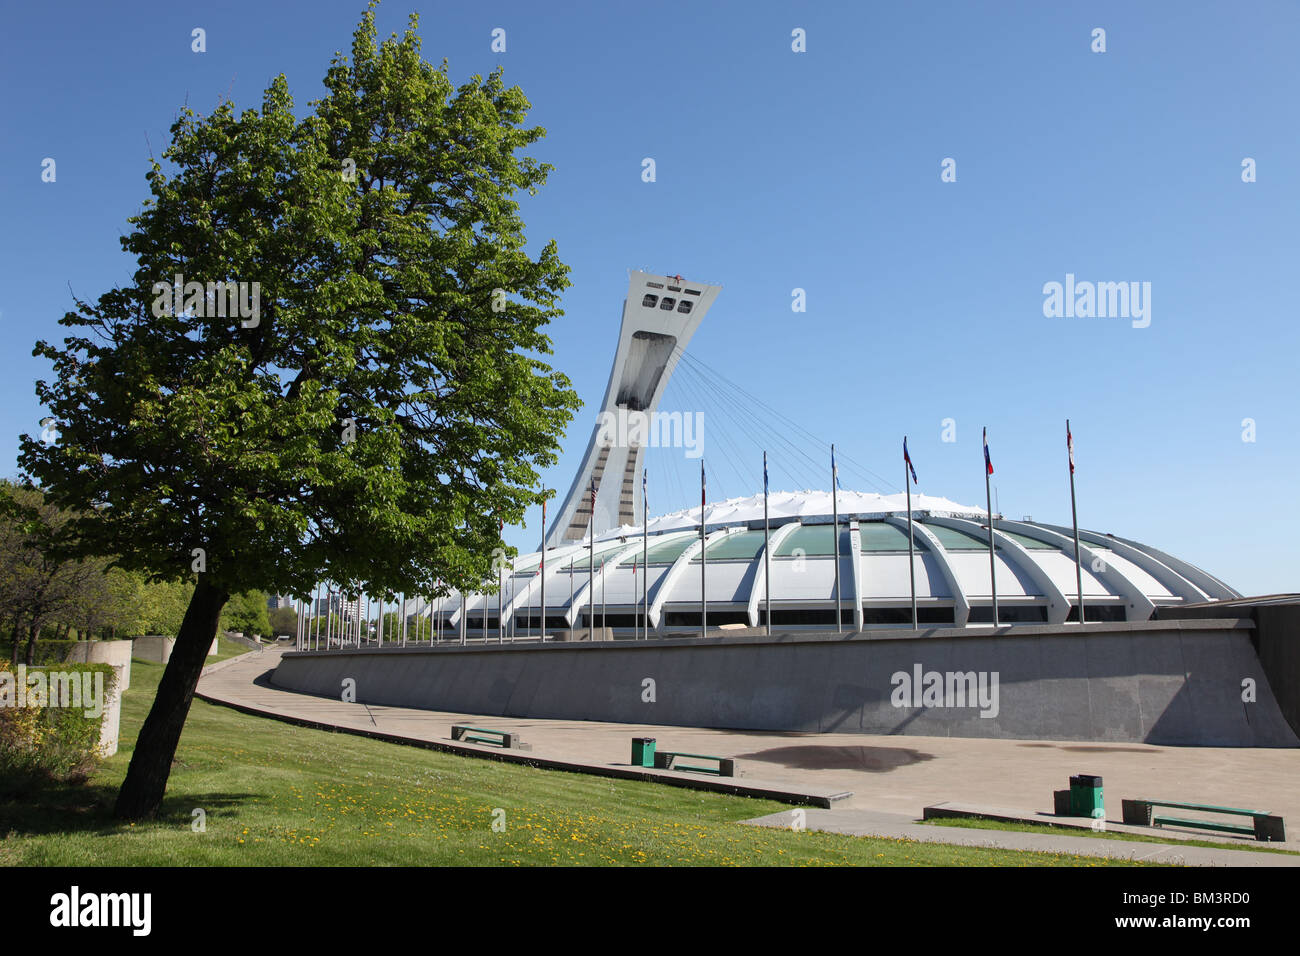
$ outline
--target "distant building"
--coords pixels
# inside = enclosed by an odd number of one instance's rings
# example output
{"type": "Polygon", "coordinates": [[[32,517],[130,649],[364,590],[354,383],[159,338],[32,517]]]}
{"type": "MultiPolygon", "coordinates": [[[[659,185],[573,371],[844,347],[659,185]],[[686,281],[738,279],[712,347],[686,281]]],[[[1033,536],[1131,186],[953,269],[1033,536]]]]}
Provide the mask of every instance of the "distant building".
{"type": "Polygon", "coordinates": [[[359,612],[359,601],[355,598],[344,601],[340,595],[336,594],[328,598],[317,598],[314,603],[316,616],[325,616],[329,614],[345,616],[350,619],[355,619],[359,612]]]}

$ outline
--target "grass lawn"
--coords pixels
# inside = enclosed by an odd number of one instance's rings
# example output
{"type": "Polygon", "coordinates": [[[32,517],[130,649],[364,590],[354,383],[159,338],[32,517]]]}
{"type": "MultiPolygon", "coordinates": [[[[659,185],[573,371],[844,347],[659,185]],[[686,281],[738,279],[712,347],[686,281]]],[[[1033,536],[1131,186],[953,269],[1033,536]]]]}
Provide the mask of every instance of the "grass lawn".
{"type": "Polygon", "coordinates": [[[1194,846],[1222,849],[1241,850],[1299,855],[1296,851],[1245,840],[1231,842],[1190,839],[1167,838],[1161,836],[1054,826],[1047,824],[1024,823],[978,818],[937,818],[920,822],[928,825],[1038,833],[1045,833],[1139,842],[1194,846]]]}
{"type": "MultiPolygon", "coordinates": [[[[1113,865],[1099,858],[966,847],[741,826],[737,821],[789,808],[773,802],[509,765],[293,726],[194,701],[159,820],[126,825],[111,819],[110,809],[163,667],[135,660],[123,703],[121,749],[85,786],[56,788],[28,799],[0,804],[0,865],[607,865],[611,864],[694,865],[1113,865]],[[195,810],[204,811],[206,832],[194,832],[195,810]]],[[[226,657],[246,650],[223,640],[226,657]]]]}

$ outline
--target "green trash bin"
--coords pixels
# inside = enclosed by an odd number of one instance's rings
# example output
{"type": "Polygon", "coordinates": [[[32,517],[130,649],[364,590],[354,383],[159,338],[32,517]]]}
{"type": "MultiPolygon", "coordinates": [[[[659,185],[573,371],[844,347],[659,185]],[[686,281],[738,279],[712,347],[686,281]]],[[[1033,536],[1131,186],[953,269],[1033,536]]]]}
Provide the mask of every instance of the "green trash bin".
{"type": "Polygon", "coordinates": [[[1070,776],[1070,807],[1072,815],[1102,820],[1105,816],[1102,781],[1102,776],[1084,774],[1070,776]]]}
{"type": "Polygon", "coordinates": [[[632,744],[631,765],[650,768],[654,767],[654,758],[656,747],[656,738],[632,738],[632,744]]]}

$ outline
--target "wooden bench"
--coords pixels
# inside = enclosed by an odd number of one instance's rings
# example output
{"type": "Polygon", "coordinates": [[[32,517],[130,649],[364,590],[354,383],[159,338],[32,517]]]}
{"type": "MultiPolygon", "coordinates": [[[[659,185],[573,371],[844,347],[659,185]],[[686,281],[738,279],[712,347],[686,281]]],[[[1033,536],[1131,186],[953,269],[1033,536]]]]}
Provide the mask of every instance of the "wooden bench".
{"type": "Polygon", "coordinates": [[[1285,842],[1284,819],[1267,811],[1180,802],[1152,800],[1124,800],[1122,802],[1122,819],[1125,824],[1160,827],[1166,825],[1196,828],[1240,835],[1253,836],[1257,841],[1270,842],[1285,842]],[[1252,818],[1250,825],[1221,821],[1152,815],[1155,807],[1173,810],[1185,810],[1226,815],[1247,816],[1252,818]]]}
{"type": "Polygon", "coordinates": [[[522,742],[517,733],[484,728],[473,727],[466,725],[452,725],[452,740],[497,745],[505,749],[531,750],[531,746],[522,742]]]}
{"type": "Polygon", "coordinates": [[[664,769],[710,773],[720,776],[735,777],[734,769],[735,763],[734,758],[724,758],[716,756],[681,752],[663,751],[656,751],[654,755],[654,767],[658,769],[664,769]],[[710,767],[691,765],[677,765],[677,758],[690,758],[688,759],[715,761],[718,767],[710,767]]]}

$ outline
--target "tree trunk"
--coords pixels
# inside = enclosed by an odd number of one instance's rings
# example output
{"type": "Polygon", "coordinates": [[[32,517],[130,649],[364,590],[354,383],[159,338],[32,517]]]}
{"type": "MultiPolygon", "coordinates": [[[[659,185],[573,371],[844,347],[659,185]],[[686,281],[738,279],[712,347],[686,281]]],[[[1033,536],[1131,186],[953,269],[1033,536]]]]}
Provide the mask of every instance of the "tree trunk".
{"type": "Polygon", "coordinates": [[[28,667],[34,666],[34,651],[42,626],[35,617],[29,627],[29,631],[25,654],[25,660],[28,667]]]}
{"type": "Polygon", "coordinates": [[[21,612],[16,612],[13,619],[12,632],[11,665],[16,667],[19,661],[19,654],[21,623],[22,616],[21,612]]]}
{"type": "Polygon", "coordinates": [[[217,630],[220,614],[230,595],[207,584],[204,575],[200,574],[152,706],[137,739],[126,777],[119,792],[114,811],[116,818],[139,819],[154,817],[161,806],[172,763],[192,701],[193,694],[217,630]]]}

